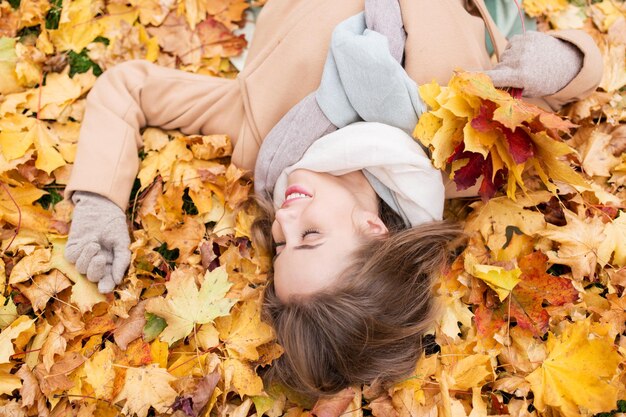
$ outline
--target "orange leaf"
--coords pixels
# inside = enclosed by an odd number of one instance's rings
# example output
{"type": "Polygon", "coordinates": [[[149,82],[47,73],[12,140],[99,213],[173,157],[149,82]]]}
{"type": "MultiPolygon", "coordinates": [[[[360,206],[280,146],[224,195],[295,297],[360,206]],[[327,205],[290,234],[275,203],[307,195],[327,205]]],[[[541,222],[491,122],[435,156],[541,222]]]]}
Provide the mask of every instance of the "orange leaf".
{"type": "Polygon", "coordinates": [[[547,265],[547,256],[540,252],[535,252],[522,258],[518,264],[522,272],[519,284],[514,288],[509,297],[492,308],[485,307],[482,303],[476,310],[475,315],[476,325],[480,335],[491,335],[496,332],[510,319],[514,319],[520,327],[531,331],[535,336],[540,337],[548,330],[549,316],[542,303],[546,302],[553,306],[559,306],[578,300],[578,292],[573,286],[569,279],[556,277],[546,273],[547,265]]]}

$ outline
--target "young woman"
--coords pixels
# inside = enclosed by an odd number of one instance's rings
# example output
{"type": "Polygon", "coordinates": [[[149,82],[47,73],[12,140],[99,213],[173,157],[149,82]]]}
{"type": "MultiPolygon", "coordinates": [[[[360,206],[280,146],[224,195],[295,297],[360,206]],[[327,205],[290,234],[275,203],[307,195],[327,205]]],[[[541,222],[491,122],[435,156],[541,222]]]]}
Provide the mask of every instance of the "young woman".
{"type": "Polygon", "coordinates": [[[369,62],[366,56],[327,48],[335,25],[363,10],[362,0],[333,1],[327,0],[270,0],[260,15],[245,68],[234,81],[214,78],[163,68],[138,60],[119,65],[103,74],[89,94],[76,160],[67,192],[76,204],[65,256],[106,293],[122,280],[130,259],[124,212],[138,167],[137,149],[142,146],[139,130],[149,125],[191,133],[228,133],[234,143],[233,164],[251,170],[256,164],[255,187],[259,194],[274,197],[276,215],[264,221],[266,240],[277,245],[273,279],[266,292],[266,309],[286,353],[271,370],[281,381],[301,391],[314,394],[334,392],[354,383],[391,381],[410,370],[421,350],[420,339],[431,322],[433,308],[429,293],[431,278],[446,260],[446,246],[459,232],[440,221],[444,194],[441,176],[433,169],[421,148],[402,130],[379,123],[350,123],[360,119],[395,123],[395,107],[368,105],[383,102],[368,82],[379,86],[396,81],[395,75],[409,74],[398,87],[413,116],[419,105],[409,82],[448,81],[454,69],[485,70],[492,67],[485,45],[485,28],[501,61],[491,74],[498,85],[523,88],[529,96],[542,96],[541,103],[555,109],[596,89],[601,73],[599,53],[590,37],[578,31],[526,35],[512,40],[508,48],[481,0],[403,0],[367,1],[361,23],[349,23],[348,32],[361,25],[388,38],[387,50],[374,40],[383,68],[394,68],[394,77],[370,80],[360,88],[348,74],[372,75],[359,70],[369,62]],[[347,62],[343,77],[337,76],[341,62],[347,62]],[[401,62],[407,74],[396,72],[401,62]]]}

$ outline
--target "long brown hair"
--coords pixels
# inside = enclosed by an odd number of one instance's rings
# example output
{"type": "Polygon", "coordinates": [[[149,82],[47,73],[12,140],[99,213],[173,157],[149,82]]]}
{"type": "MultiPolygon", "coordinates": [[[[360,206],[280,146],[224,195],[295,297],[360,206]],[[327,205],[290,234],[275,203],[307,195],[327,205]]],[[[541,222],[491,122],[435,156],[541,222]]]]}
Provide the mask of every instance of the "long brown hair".
{"type": "MultiPolygon", "coordinates": [[[[461,235],[459,226],[446,222],[433,222],[408,229],[404,228],[401,219],[390,214],[391,208],[382,206],[380,214],[390,230],[384,237],[364,241],[363,245],[353,253],[351,265],[340,274],[336,285],[314,294],[282,301],[277,297],[271,279],[266,289],[263,308],[265,317],[275,328],[278,340],[286,351],[265,374],[266,381],[280,383],[311,397],[335,393],[353,384],[387,383],[398,379],[411,372],[423,349],[422,337],[432,325],[436,309],[431,291],[433,280],[448,262],[451,252],[448,244],[461,235]]],[[[265,239],[271,238],[267,228],[272,216],[268,213],[256,226],[263,224],[265,239]]]]}

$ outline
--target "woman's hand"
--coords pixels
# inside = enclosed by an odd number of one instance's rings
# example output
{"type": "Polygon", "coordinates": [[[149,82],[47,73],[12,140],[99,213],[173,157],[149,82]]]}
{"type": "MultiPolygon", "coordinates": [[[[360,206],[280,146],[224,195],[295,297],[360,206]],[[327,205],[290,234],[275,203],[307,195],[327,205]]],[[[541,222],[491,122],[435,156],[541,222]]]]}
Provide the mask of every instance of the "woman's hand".
{"type": "Polygon", "coordinates": [[[78,191],[73,194],[72,199],[75,204],[71,226],[65,252],[66,259],[75,264],[77,269],[80,273],[85,274],[90,281],[98,283],[98,288],[101,293],[111,292],[121,281],[130,262],[130,239],[124,212],[117,205],[106,198],[92,193],[78,191]]]}
{"type": "Polygon", "coordinates": [[[507,47],[500,57],[500,61],[493,69],[485,72],[492,78],[495,87],[509,87],[522,88],[524,97],[539,97],[552,95],[568,85],[576,76],[582,67],[583,61],[583,54],[575,45],[540,32],[529,31],[522,35],[517,35],[512,37],[507,47]]]}

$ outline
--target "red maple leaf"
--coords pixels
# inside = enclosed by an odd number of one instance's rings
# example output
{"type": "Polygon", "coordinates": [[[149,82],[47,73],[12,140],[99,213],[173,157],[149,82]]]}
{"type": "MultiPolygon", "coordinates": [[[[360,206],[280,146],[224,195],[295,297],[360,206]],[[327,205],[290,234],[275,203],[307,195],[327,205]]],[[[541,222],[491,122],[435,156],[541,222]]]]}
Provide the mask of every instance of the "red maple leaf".
{"type": "Polygon", "coordinates": [[[572,285],[571,280],[550,275],[546,273],[547,267],[547,256],[541,252],[534,252],[522,258],[518,264],[522,272],[521,281],[504,301],[490,308],[480,305],[475,309],[475,320],[479,336],[489,336],[496,332],[509,321],[515,321],[517,325],[532,332],[535,337],[542,337],[548,329],[549,315],[544,307],[544,303],[554,306],[560,306],[577,300],[578,292],[572,285]]]}
{"type": "Polygon", "coordinates": [[[484,100],[481,104],[478,115],[473,119],[471,121],[471,126],[476,130],[480,132],[489,132],[504,126],[500,123],[493,120],[494,112],[498,106],[493,102],[488,100],[484,100]]]}
{"type": "Polygon", "coordinates": [[[506,139],[509,146],[509,151],[515,163],[519,164],[524,162],[533,156],[534,156],[533,145],[531,138],[523,129],[519,128],[512,130],[502,126],[501,129],[506,139]]]}

